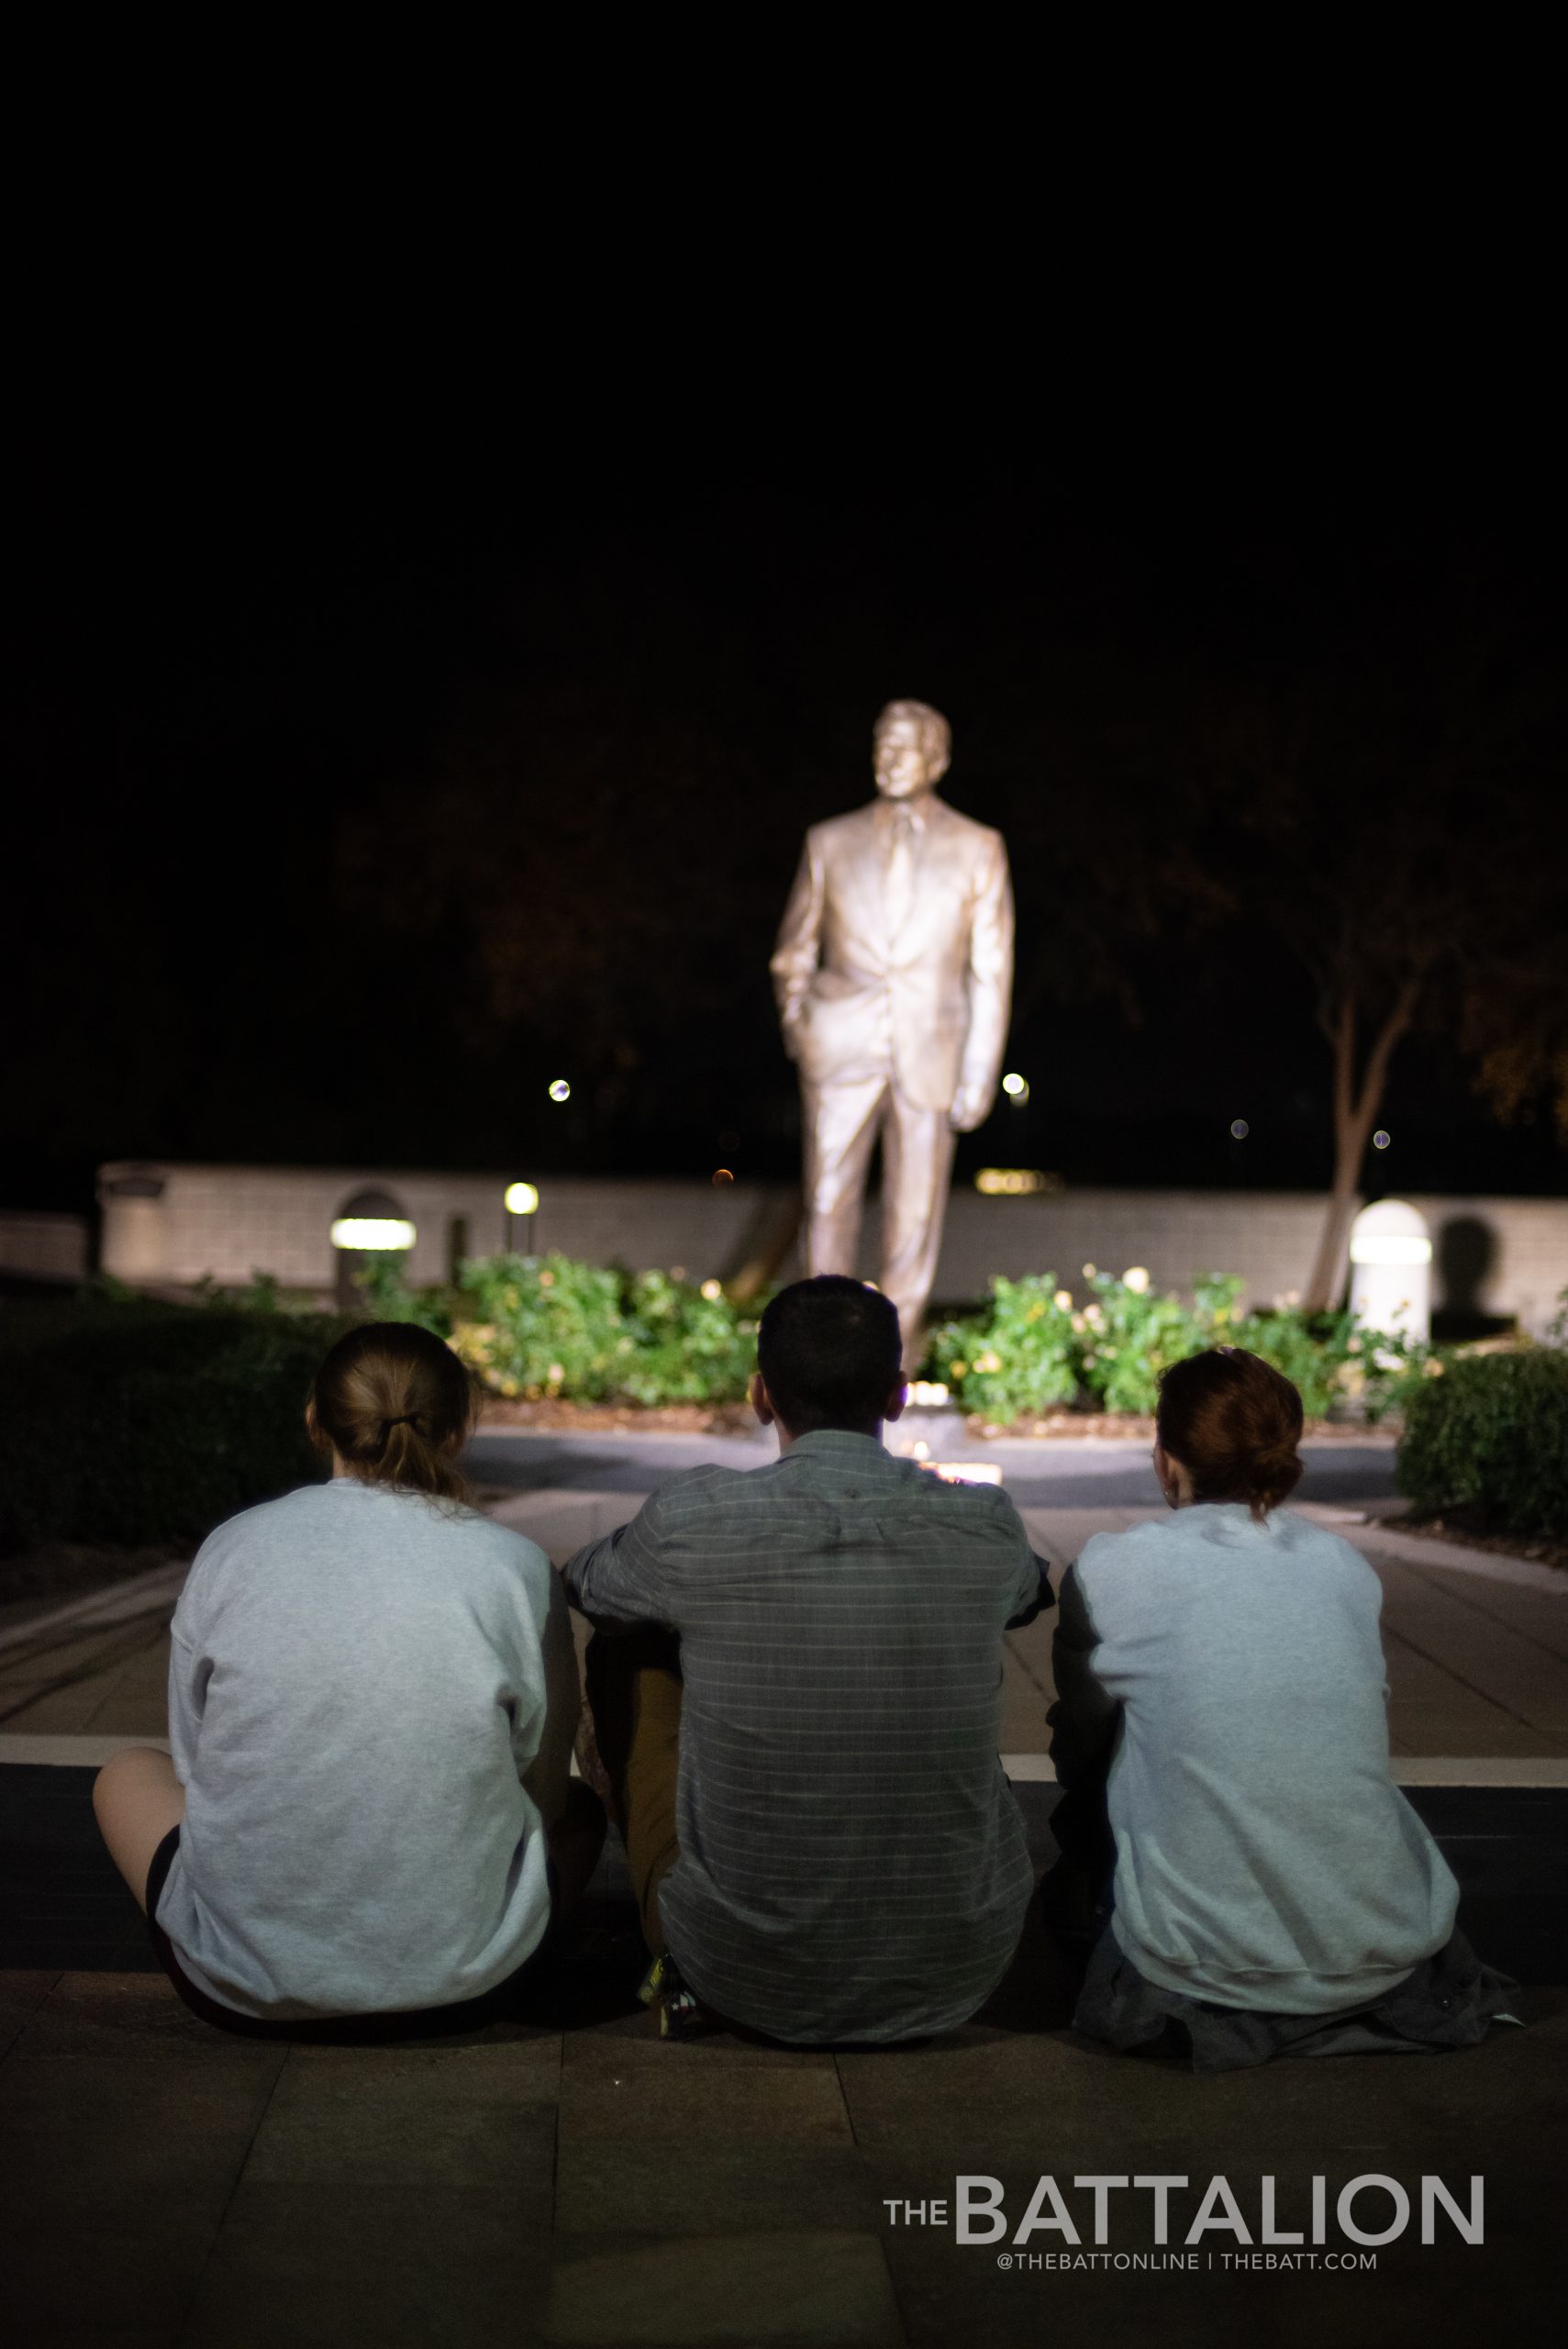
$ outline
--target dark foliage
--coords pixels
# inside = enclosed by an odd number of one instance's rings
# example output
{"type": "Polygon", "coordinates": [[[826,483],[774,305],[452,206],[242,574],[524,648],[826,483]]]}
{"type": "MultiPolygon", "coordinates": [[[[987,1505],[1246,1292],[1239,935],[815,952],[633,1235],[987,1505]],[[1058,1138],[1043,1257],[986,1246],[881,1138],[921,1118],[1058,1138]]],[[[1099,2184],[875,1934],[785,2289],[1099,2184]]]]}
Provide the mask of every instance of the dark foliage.
{"type": "Polygon", "coordinates": [[[0,1322],[0,1556],[48,1540],[131,1544],[197,1539],[239,1510],[320,1475],[322,1469],[303,1431],[303,1410],[314,1370],[342,1324],[321,1317],[90,1302],[77,1308],[10,1309],[0,1322]]]}
{"type": "Polygon", "coordinates": [[[1568,1538],[1568,1353],[1551,1346],[1454,1361],[1441,1378],[1421,1383],[1407,1398],[1406,1430],[1397,1454],[1399,1486],[1418,1511],[1473,1510],[1490,1529],[1568,1538]]]}

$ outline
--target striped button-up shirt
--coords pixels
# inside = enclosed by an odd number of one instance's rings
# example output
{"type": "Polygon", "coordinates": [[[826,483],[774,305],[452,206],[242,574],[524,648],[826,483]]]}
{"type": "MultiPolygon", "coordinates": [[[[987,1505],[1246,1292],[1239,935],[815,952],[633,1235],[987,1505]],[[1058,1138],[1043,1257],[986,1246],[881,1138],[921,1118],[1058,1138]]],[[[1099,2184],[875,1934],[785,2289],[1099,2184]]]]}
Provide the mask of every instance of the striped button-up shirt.
{"type": "Polygon", "coordinates": [[[1032,1884],[1023,1830],[998,1759],[1003,1630],[1052,1602],[1015,1507],[999,1488],[944,1483],[865,1436],[828,1430],[802,1436],[775,1464],[748,1473],[706,1465],[666,1483],[620,1532],[579,1551],[564,1570],[574,1598],[588,1615],[659,1622],[680,1632],[684,1682],[677,1806],[680,1859],[660,1886],[660,1913],[670,1949],[695,1994],[734,2020],[788,2041],[887,2041],[953,2028],[981,2006],[1012,1958],[1032,1884]]]}

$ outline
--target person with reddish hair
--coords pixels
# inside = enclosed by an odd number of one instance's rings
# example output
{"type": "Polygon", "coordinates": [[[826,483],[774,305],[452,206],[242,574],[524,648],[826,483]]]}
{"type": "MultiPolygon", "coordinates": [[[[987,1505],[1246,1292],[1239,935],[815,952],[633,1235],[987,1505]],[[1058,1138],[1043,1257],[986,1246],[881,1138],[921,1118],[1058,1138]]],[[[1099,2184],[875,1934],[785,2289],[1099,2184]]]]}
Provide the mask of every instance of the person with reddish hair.
{"type": "Polygon", "coordinates": [[[1052,1824],[1063,1854],[1044,1892],[1047,1915],[1063,1922],[1086,1887],[1097,1932],[1074,2016],[1075,2028],[1122,2049],[1188,2043],[1195,2070],[1237,2068],[1272,2056],[1473,2044],[1503,2009],[1506,1985],[1479,1963],[1454,1922],[1459,1889],[1431,1835],[1390,1777],[1378,1577],[1349,1542],[1284,1505],[1301,1476],[1302,1402],[1294,1386],[1257,1355],[1229,1346],[1175,1364],[1162,1379],[1153,1464],[1172,1516],[1092,1539],[1063,1581],[1054,1650],[1053,1762],[1063,1792],[1052,1824]]]}

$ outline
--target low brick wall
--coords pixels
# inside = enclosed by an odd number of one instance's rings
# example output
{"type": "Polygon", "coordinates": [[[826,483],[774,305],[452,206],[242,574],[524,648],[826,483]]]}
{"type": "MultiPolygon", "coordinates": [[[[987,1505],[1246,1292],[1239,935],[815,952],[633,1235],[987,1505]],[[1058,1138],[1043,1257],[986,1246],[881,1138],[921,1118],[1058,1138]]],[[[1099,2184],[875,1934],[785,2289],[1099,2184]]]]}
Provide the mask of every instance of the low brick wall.
{"type": "MultiPolygon", "coordinates": [[[[287,1286],[329,1292],[335,1274],[328,1228],[359,1191],[388,1193],[417,1231],[410,1269],[416,1282],[443,1279],[455,1254],[492,1252],[505,1244],[504,1174],[448,1174],[373,1168],[303,1169],[140,1163],[101,1169],[104,1269],[147,1286],[244,1281],[262,1270],[287,1286]]],[[[936,1285],[938,1299],[955,1302],[982,1296],[991,1275],[1049,1271],[1079,1288],[1085,1262],[1117,1273],[1142,1264],[1158,1286],[1182,1289],[1210,1270],[1240,1275],[1250,1301],[1268,1303],[1302,1288],[1312,1259],[1324,1208],[1320,1194],[1069,1189],[1055,1197],[984,1197],[966,1188],[951,1197],[936,1285]]],[[[556,1249],[588,1261],[677,1267],[696,1279],[728,1275],[750,1254],[788,1200],[786,1186],[742,1183],[715,1188],[706,1181],[566,1176],[541,1179],[539,1213],[511,1226],[516,1247],[556,1249]]],[[[1459,1304],[1543,1330],[1568,1280],[1568,1200],[1413,1197],[1435,1240],[1434,1305],[1459,1304]]],[[[861,1270],[875,1275],[878,1218],[874,1201],[867,1213],[861,1270]]]]}
{"type": "Polygon", "coordinates": [[[83,1216],[6,1209],[0,1212],[0,1273],[51,1280],[74,1280],[85,1276],[89,1260],[89,1224],[83,1216]]]}

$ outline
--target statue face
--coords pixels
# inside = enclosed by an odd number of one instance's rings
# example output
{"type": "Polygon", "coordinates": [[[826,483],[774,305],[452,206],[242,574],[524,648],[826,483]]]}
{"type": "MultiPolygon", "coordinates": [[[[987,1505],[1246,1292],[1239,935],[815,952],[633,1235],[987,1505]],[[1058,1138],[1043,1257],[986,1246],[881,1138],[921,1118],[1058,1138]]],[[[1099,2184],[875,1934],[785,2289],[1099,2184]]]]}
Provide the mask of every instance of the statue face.
{"type": "Polygon", "coordinates": [[[873,769],[877,792],[889,799],[906,799],[933,787],[948,765],[948,749],[938,727],[915,712],[895,705],[879,718],[873,736],[873,769]]]}

